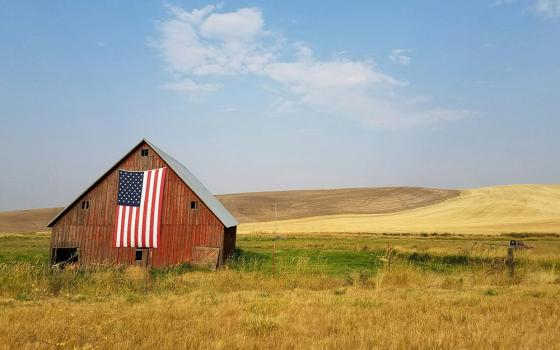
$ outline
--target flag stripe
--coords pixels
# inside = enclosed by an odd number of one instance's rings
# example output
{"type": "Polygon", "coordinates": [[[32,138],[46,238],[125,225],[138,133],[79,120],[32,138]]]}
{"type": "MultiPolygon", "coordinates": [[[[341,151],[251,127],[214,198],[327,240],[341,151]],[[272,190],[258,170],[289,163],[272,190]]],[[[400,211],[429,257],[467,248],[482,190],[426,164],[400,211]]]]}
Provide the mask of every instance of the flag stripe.
{"type": "Polygon", "coordinates": [[[150,246],[153,247],[154,236],[156,233],[154,229],[154,224],[156,220],[155,216],[156,198],[156,191],[157,183],[159,179],[159,170],[153,170],[154,180],[151,191],[152,192],[152,196],[151,200],[152,204],[150,210],[151,208],[151,233],[149,238],[150,240],[150,246]]]}
{"type": "Polygon", "coordinates": [[[118,206],[118,213],[117,218],[118,216],[117,223],[116,244],[117,248],[121,246],[121,230],[122,224],[121,226],[122,220],[122,206],[118,206]]]}
{"type": "Polygon", "coordinates": [[[144,172],[143,177],[143,186],[140,205],[141,219],[141,224],[138,233],[139,248],[144,246],[144,241],[143,237],[144,233],[144,229],[146,221],[145,201],[147,194],[148,172],[144,172]]]}
{"type": "Polygon", "coordinates": [[[151,169],[148,173],[147,195],[146,208],[146,218],[147,216],[145,227],[145,242],[146,242],[145,246],[150,247],[150,237],[152,220],[152,199],[153,193],[154,171],[151,169]]]}
{"type": "Polygon", "coordinates": [[[153,247],[156,248],[158,247],[160,230],[160,220],[161,214],[160,207],[162,204],[162,198],[163,190],[162,192],[163,183],[165,176],[165,168],[161,168],[163,169],[159,169],[160,176],[159,177],[159,181],[157,182],[156,199],[157,200],[156,205],[154,219],[154,231],[155,229],[153,247]]]}
{"type": "Polygon", "coordinates": [[[129,206],[125,206],[124,209],[124,220],[123,225],[124,227],[122,237],[123,235],[123,247],[128,247],[129,223],[129,218],[130,208],[129,206]]]}
{"type": "Polygon", "coordinates": [[[120,231],[119,238],[119,247],[121,247],[123,246],[124,224],[124,206],[121,206],[120,212],[119,215],[120,226],[119,231],[120,231]]]}
{"type": "Polygon", "coordinates": [[[136,226],[137,222],[137,207],[132,207],[131,218],[130,240],[130,245],[131,247],[135,247],[136,226]]]}

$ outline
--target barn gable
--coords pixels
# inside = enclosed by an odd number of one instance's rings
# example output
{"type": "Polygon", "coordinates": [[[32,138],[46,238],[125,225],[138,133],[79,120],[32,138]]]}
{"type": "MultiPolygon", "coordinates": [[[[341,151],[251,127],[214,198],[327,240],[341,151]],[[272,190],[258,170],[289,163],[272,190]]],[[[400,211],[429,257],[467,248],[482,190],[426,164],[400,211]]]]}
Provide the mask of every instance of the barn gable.
{"type": "Polygon", "coordinates": [[[142,140],[52,220],[47,226],[52,227],[51,244],[51,263],[56,264],[74,256],[77,263],[85,266],[120,265],[140,264],[155,267],[170,266],[187,262],[192,263],[208,262],[214,266],[223,264],[227,258],[233,254],[235,247],[237,221],[207,189],[179,162],[148,141],[142,140]],[[135,247],[117,246],[114,242],[117,213],[118,170],[143,171],[168,166],[161,206],[160,233],[157,247],[135,247]]]}
{"type": "Polygon", "coordinates": [[[52,227],[76,204],[92,189],[108,175],[125,159],[140,146],[146,143],[177,175],[200,199],[220,221],[227,229],[238,225],[239,223],[223,205],[211,193],[185,166],[155,145],[150,142],[146,139],[143,139],[137,144],[99,178],[82,193],[63,210],[52,219],[47,225],[47,227],[52,227]]]}

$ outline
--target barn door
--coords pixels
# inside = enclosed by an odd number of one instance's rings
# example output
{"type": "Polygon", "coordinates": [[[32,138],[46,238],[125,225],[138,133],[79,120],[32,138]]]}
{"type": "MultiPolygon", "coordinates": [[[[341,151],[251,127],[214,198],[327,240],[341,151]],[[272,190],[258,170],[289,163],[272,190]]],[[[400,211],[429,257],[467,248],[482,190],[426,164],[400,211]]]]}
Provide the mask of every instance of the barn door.
{"type": "Polygon", "coordinates": [[[139,248],[141,249],[136,249],[135,258],[135,264],[138,266],[144,267],[148,267],[149,263],[149,248],[139,248]]]}

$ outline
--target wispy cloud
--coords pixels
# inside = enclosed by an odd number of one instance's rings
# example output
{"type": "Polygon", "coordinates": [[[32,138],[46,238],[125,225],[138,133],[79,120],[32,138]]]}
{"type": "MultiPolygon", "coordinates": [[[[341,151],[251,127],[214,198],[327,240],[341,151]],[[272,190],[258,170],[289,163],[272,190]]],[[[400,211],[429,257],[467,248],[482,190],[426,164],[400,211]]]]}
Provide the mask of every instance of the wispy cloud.
{"type": "Polygon", "coordinates": [[[405,49],[393,49],[389,57],[391,61],[398,63],[402,65],[409,65],[411,62],[411,58],[410,56],[411,50],[405,49]]]}
{"type": "MultiPolygon", "coordinates": [[[[471,116],[474,112],[408,103],[407,93],[400,92],[409,84],[384,72],[371,59],[359,60],[347,58],[345,54],[339,54],[327,59],[317,58],[309,45],[301,42],[291,42],[266,29],[262,11],[256,8],[244,8],[229,12],[219,12],[218,6],[211,5],[190,11],[169,5],[169,17],[158,23],[158,37],[153,45],[158,48],[174,80],[165,87],[188,95],[202,92],[208,93],[225,87],[220,78],[236,76],[253,76],[268,79],[270,87],[266,89],[273,96],[274,102],[270,109],[278,113],[292,113],[310,108],[319,113],[331,114],[357,120],[365,124],[380,126],[397,127],[456,120],[471,116]]],[[[390,58],[401,64],[410,64],[409,50],[394,49],[390,58]]]]}
{"type": "Polygon", "coordinates": [[[560,18],[560,0],[537,0],[533,8],[536,13],[545,17],[550,18],[560,18]]]}
{"type": "MultiPolygon", "coordinates": [[[[525,4],[525,9],[538,15],[542,16],[546,18],[560,18],[560,0],[531,0],[528,6],[526,1],[525,4]]],[[[509,5],[520,2],[517,0],[495,0],[491,5],[491,7],[494,7],[506,5],[509,5]]]]}

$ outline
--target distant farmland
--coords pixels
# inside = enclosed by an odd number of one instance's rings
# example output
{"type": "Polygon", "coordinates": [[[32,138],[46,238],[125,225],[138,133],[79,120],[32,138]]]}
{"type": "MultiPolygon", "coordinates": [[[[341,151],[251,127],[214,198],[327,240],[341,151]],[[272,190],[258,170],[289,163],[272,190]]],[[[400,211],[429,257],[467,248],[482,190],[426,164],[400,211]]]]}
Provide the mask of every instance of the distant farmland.
{"type": "Polygon", "coordinates": [[[244,224],[240,226],[240,233],[277,231],[281,233],[346,232],[395,233],[435,233],[485,234],[508,233],[560,233],[560,185],[510,185],[460,191],[460,195],[432,204],[402,211],[382,214],[349,214],[325,215],[295,219],[244,224]]]}
{"type": "Polygon", "coordinates": [[[10,211],[0,212],[0,233],[4,233],[8,232],[11,233],[30,232],[47,231],[46,224],[63,208],[45,208],[43,209],[34,209],[15,211],[10,211]]]}
{"type": "MultiPolygon", "coordinates": [[[[560,233],[560,185],[512,185],[463,190],[452,190],[409,187],[389,187],[349,189],[287,191],[246,193],[219,195],[219,199],[241,223],[238,233],[266,232],[289,233],[355,233],[359,232],[380,233],[437,233],[490,234],[515,232],[544,233],[560,233]],[[275,206],[278,221],[275,223],[275,206]]],[[[0,212],[0,232],[29,232],[46,231],[45,224],[62,208],[50,208],[20,211],[0,212]]]]}
{"type": "MultiPolygon", "coordinates": [[[[241,223],[264,222],[274,220],[274,207],[276,203],[278,209],[277,216],[278,220],[301,218],[314,216],[344,214],[374,214],[395,212],[434,204],[459,195],[460,191],[409,187],[380,187],[374,188],[318,190],[284,191],[243,193],[222,195],[216,196],[241,223]]],[[[45,231],[47,222],[62,208],[47,208],[18,211],[0,212],[0,232],[24,232],[45,231]]]]}

